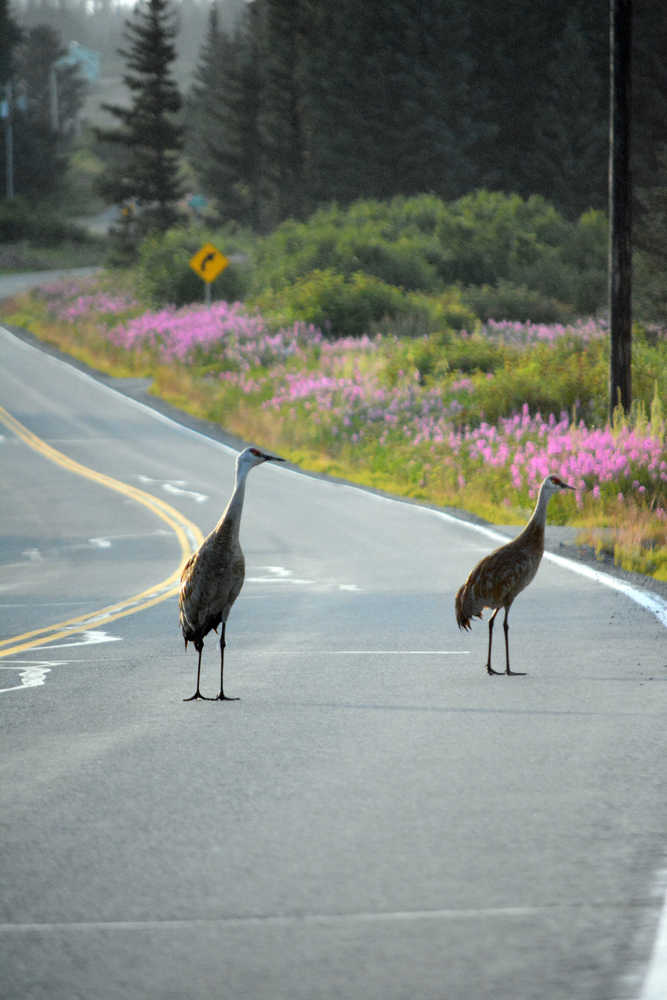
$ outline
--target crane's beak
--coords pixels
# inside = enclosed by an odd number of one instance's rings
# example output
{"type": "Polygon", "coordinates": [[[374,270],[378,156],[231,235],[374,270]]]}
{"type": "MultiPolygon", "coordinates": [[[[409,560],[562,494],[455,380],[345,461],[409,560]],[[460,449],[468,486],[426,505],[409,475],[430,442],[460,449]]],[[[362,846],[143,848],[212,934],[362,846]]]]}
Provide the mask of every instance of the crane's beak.
{"type": "Polygon", "coordinates": [[[279,456],[268,454],[264,454],[264,460],[267,461],[283,462],[286,460],[279,456]]]}
{"type": "Polygon", "coordinates": [[[560,489],[566,489],[570,490],[575,491],[575,487],[565,482],[557,476],[551,476],[552,483],[560,489]]]}

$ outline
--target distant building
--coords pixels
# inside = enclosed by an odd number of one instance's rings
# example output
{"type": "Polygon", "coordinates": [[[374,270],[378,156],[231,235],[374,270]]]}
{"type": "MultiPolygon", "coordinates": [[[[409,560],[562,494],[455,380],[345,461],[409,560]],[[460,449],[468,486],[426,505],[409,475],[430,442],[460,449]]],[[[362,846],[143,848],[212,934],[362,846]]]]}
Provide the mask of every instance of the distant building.
{"type": "Polygon", "coordinates": [[[58,65],[65,66],[77,66],[82,76],[90,83],[94,83],[99,78],[100,70],[101,57],[99,52],[90,49],[75,41],[68,42],[68,50],[66,54],[58,60],[58,65]]]}

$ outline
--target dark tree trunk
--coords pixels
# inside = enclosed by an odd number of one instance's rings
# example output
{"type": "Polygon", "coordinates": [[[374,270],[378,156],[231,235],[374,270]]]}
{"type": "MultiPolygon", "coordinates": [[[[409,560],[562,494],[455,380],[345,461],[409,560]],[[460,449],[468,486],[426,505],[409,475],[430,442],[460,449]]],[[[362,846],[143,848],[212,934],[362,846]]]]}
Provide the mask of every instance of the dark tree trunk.
{"type": "Polygon", "coordinates": [[[626,413],[631,403],[631,363],[632,315],[631,286],[632,222],[632,190],[630,168],[631,34],[632,26],[632,0],[610,0],[610,120],[609,187],[610,240],[609,249],[609,300],[611,343],[610,364],[610,419],[619,401],[626,413]]]}

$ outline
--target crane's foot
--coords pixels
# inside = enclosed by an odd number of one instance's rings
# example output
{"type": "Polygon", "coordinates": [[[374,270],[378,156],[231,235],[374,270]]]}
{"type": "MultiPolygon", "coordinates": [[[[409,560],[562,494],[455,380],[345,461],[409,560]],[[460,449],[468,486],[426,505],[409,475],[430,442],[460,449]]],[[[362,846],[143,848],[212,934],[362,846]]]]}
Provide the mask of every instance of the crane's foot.
{"type": "Polygon", "coordinates": [[[204,696],[198,691],[197,691],[191,696],[182,700],[186,702],[193,700],[215,700],[204,696]]]}
{"type": "Polygon", "coordinates": [[[509,669],[508,668],[505,672],[506,677],[507,676],[526,676],[526,672],[520,672],[509,669]]]}
{"type": "Polygon", "coordinates": [[[230,701],[235,701],[240,700],[240,697],[231,697],[227,696],[222,693],[220,693],[216,698],[207,700],[211,700],[230,701]]]}
{"type": "Polygon", "coordinates": [[[505,672],[501,671],[498,671],[494,669],[489,665],[487,665],[486,669],[488,674],[491,675],[500,676],[504,676],[505,672]]]}

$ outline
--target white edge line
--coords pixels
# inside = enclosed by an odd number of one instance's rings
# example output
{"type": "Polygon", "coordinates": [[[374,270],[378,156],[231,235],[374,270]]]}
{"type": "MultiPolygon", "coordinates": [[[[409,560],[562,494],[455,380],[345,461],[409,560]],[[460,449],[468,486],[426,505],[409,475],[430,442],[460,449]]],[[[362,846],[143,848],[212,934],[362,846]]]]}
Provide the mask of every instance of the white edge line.
{"type": "MultiPolygon", "coordinates": [[[[663,626],[667,628],[667,602],[659,595],[651,591],[640,589],[612,575],[546,550],[543,558],[561,567],[593,581],[622,593],[657,617],[663,626]]],[[[416,507],[451,523],[462,525],[501,544],[510,540],[508,536],[502,534],[493,529],[465,521],[445,512],[428,508],[416,507]]]]}
{"type": "Polygon", "coordinates": [[[188,919],[93,921],[38,923],[0,923],[0,934],[76,930],[117,930],[122,931],[168,929],[182,929],[199,926],[288,926],[306,924],[324,924],[346,922],[376,922],[494,918],[526,918],[544,912],[542,908],[528,906],[471,909],[435,909],[431,910],[330,913],[276,914],[237,916],[203,917],[188,919]]]}
{"type": "Polygon", "coordinates": [[[280,656],[337,656],[341,655],[378,656],[445,656],[449,655],[462,656],[470,655],[470,650],[366,650],[362,649],[356,650],[314,650],[308,649],[294,650],[268,649],[253,650],[253,655],[280,656]]]}
{"type": "MultiPolygon", "coordinates": [[[[500,544],[507,542],[511,538],[493,528],[467,521],[449,513],[415,503],[408,499],[389,497],[374,492],[360,485],[345,483],[304,473],[297,468],[267,463],[268,470],[274,474],[296,475],[331,488],[350,490],[378,502],[403,504],[417,511],[463,527],[500,544]]],[[[102,391],[121,397],[132,406],[187,435],[203,440],[231,456],[236,456],[239,452],[229,445],[185,425],[153,408],[147,404],[128,395],[76,367],[71,363],[40,350],[17,337],[1,325],[0,332],[24,348],[35,351],[56,364],[67,368],[69,372],[85,380],[93,381],[102,391]]],[[[611,575],[545,550],[544,558],[572,572],[576,573],[602,585],[618,591],[653,614],[667,629],[667,602],[659,594],[646,590],[642,590],[611,575]]]]}
{"type": "MultiPolygon", "coordinates": [[[[379,502],[404,504],[414,510],[466,528],[501,544],[508,541],[509,537],[492,528],[470,522],[443,511],[413,503],[408,499],[390,497],[375,493],[360,485],[337,482],[333,480],[305,474],[298,469],[269,463],[269,470],[275,474],[297,475],[332,488],[350,490],[379,502]]],[[[667,628],[667,602],[659,594],[646,590],[642,590],[618,578],[562,556],[546,551],[543,557],[561,567],[609,588],[617,590],[652,614],[667,628]]],[[[187,435],[195,437],[221,449],[230,456],[239,454],[235,448],[185,425],[142,402],[101,381],[64,360],[42,351],[17,337],[1,325],[0,332],[23,348],[37,352],[57,365],[61,365],[80,378],[93,382],[102,390],[114,395],[119,395],[132,406],[187,435]]]]}
{"type": "Polygon", "coordinates": [[[657,882],[658,889],[663,898],[663,905],[654,939],[653,948],[643,982],[639,1000],[664,1000],[667,995],[667,868],[660,873],[657,882]]]}
{"type": "MultiPolygon", "coordinates": [[[[543,556],[560,567],[585,577],[599,584],[618,591],[655,616],[662,625],[667,628],[667,603],[659,595],[649,591],[641,590],[617,578],[566,558],[546,551],[543,556]]],[[[108,385],[65,361],[29,345],[0,325],[0,331],[22,346],[27,346],[81,377],[93,382],[103,390],[116,395],[120,395],[131,405],[186,434],[200,438],[221,449],[229,455],[236,455],[237,451],[230,446],[189,427],[108,385]]],[[[667,982],[667,891],[663,888],[663,905],[648,971],[639,1000],[663,1000],[667,992],[664,987],[667,982]]],[[[502,544],[509,538],[491,528],[469,522],[450,514],[403,500],[382,496],[354,484],[342,483],[319,477],[305,477],[316,478],[318,482],[334,488],[345,488],[382,502],[406,504],[414,509],[468,529],[502,544]]],[[[299,470],[269,463],[269,468],[276,474],[286,474],[303,475],[299,470]]]]}

